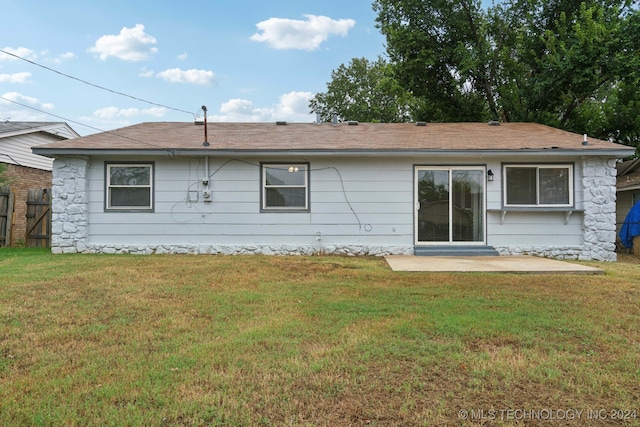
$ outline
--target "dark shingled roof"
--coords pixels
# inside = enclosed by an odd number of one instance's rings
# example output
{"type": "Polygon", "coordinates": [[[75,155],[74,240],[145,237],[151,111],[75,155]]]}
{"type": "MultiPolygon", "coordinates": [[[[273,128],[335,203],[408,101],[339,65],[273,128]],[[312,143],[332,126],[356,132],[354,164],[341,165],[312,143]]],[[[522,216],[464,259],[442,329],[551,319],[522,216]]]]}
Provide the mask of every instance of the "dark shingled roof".
{"type": "Polygon", "coordinates": [[[419,151],[538,150],[601,151],[629,151],[628,155],[633,154],[633,148],[589,138],[589,145],[582,145],[584,136],[538,124],[528,123],[504,123],[498,126],[493,126],[486,123],[430,123],[425,126],[417,126],[413,123],[396,124],[360,123],[356,125],[345,123],[338,124],[292,123],[287,124],[265,123],[207,123],[208,146],[204,147],[204,125],[181,122],[147,122],[111,131],[39,146],[36,151],[40,154],[51,155],[62,152],[67,153],[74,151],[129,150],[144,151],[171,150],[183,152],[194,151],[209,153],[214,156],[217,151],[250,152],[287,151],[333,152],[348,151],[364,152],[419,151]]]}

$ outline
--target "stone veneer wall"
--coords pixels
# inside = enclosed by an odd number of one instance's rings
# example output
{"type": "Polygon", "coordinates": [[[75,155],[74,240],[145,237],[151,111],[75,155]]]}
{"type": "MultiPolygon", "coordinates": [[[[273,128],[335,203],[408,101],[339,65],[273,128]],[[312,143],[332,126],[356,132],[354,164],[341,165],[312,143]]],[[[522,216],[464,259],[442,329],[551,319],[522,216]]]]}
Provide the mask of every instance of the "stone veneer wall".
{"type": "MultiPolygon", "coordinates": [[[[351,255],[380,255],[399,254],[408,255],[413,253],[413,246],[402,246],[392,247],[351,245],[337,246],[323,246],[293,245],[289,246],[251,245],[238,246],[226,245],[124,245],[120,244],[100,245],[91,245],[88,240],[88,222],[87,177],[89,164],[87,158],[59,158],[54,161],[53,181],[52,226],[52,253],[124,253],[143,254],[164,253],[187,254],[260,254],[277,255],[321,253],[351,255]]],[[[611,261],[616,261],[615,245],[616,229],[616,176],[615,159],[605,158],[585,158],[583,162],[582,178],[584,191],[583,202],[584,212],[583,216],[584,244],[580,246],[504,246],[495,248],[503,255],[529,254],[559,259],[569,259],[611,261]]]]}
{"type": "Polygon", "coordinates": [[[600,158],[587,158],[583,163],[584,208],[585,212],[583,225],[585,238],[583,258],[605,261],[617,261],[617,256],[615,252],[616,230],[616,159],[600,158]]]}
{"type": "Polygon", "coordinates": [[[89,163],[87,158],[70,158],[55,158],[53,166],[52,211],[52,235],[51,242],[52,252],[56,254],[65,253],[87,252],[88,226],[88,183],[87,176],[89,163]]]}
{"type": "Polygon", "coordinates": [[[100,245],[89,245],[87,253],[128,254],[140,254],[144,255],[157,254],[231,255],[315,255],[319,254],[357,256],[413,255],[414,251],[413,246],[402,246],[392,247],[353,245],[335,246],[326,245],[321,247],[305,245],[196,245],[192,244],[174,245],[134,245],[112,244],[104,244],[100,245]]]}
{"type": "Polygon", "coordinates": [[[582,177],[582,185],[584,190],[583,201],[583,223],[584,243],[580,246],[515,246],[495,247],[501,255],[516,255],[527,254],[559,259],[578,260],[616,261],[617,257],[615,252],[616,228],[616,159],[596,157],[583,158],[582,177]]]}

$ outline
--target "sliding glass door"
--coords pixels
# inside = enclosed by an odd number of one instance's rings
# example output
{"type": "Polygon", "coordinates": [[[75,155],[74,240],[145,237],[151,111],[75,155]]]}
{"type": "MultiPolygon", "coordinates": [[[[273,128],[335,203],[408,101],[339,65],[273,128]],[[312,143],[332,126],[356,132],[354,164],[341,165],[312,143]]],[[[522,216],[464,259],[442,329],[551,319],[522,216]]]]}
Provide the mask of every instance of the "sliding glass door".
{"type": "Polygon", "coordinates": [[[416,207],[415,222],[417,244],[444,244],[485,243],[485,168],[472,166],[434,166],[432,167],[416,167],[415,176],[416,207]]]}

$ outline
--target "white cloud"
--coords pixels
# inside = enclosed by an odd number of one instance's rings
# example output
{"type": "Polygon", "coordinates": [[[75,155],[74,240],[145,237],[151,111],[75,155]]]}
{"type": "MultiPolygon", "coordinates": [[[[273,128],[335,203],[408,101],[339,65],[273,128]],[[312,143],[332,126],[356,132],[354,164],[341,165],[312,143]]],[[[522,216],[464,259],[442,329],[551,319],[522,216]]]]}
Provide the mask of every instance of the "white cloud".
{"type": "MultiPolygon", "coordinates": [[[[2,95],[2,97],[11,101],[18,103],[27,105],[36,108],[43,110],[54,110],[54,105],[50,103],[42,103],[36,98],[24,95],[18,92],[9,92],[2,95]]],[[[4,100],[0,100],[3,104],[7,105],[11,103],[4,100]]]]}
{"type": "Polygon", "coordinates": [[[188,56],[186,52],[181,53],[183,54],[178,55],[178,60],[182,61],[186,60],[188,56]]]}
{"type": "Polygon", "coordinates": [[[174,83],[186,83],[204,85],[209,84],[215,80],[215,75],[212,71],[192,69],[188,70],[182,70],[178,68],[173,68],[158,73],[157,77],[161,78],[166,81],[174,83]]]}
{"type": "Polygon", "coordinates": [[[219,111],[220,114],[212,117],[212,121],[225,122],[272,122],[279,121],[302,122],[308,122],[313,121],[313,117],[309,112],[309,100],[315,95],[309,92],[291,92],[281,96],[279,103],[271,107],[265,108],[255,107],[251,101],[244,99],[232,99],[222,104],[219,111]]]}
{"type": "Polygon", "coordinates": [[[325,16],[305,15],[306,21],[280,18],[271,18],[256,24],[259,32],[251,36],[251,40],[259,42],[267,42],[272,48],[279,49],[295,49],[311,51],[315,50],[332,35],[346,36],[349,30],[355,25],[356,21],[351,19],[346,19],[334,20],[325,16]]]}
{"type": "MultiPolygon", "coordinates": [[[[33,60],[37,59],[37,54],[33,51],[27,48],[23,47],[19,47],[15,49],[8,47],[1,49],[9,53],[17,56],[24,59],[33,60]]],[[[16,57],[2,53],[0,53],[0,61],[5,60],[7,61],[18,60],[16,57]]]]}
{"type": "Polygon", "coordinates": [[[166,113],[166,109],[161,107],[154,107],[146,109],[131,108],[121,109],[114,107],[106,107],[95,111],[94,112],[94,116],[104,120],[108,120],[123,117],[127,118],[143,116],[163,117],[166,113]]]}
{"type": "Polygon", "coordinates": [[[104,35],[97,40],[94,46],[89,49],[91,52],[98,53],[101,60],[106,60],[110,55],[126,61],[142,61],[148,59],[159,50],[153,46],[157,42],[155,38],[149,35],[144,32],[144,25],[138,24],[131,28],[122,27],[119,35],[104,35]]]}
{"type": "Polygon", "coordinates": [[[153,70],[150,70],[145,67],[143,67],[140,72],[139,75],[140,77],[147,78],[153,77],[155,73],[154,72],[153,70]]]}
{"type": "MultiPolygon", "coordinates": [[[[222,117],[232,117],[240,119],[236,121],[261,121],[259,117],[263,116],[266,110],[261,110],[254,107],[252,101],[241,99],[232,99],[222,104],[220,110],[222,117]]],[[[233,119],[228,121],[234,121],[233,119]]]]}
{"type": "Polygon", "coordinates": [[[31,73],[29,72],[18,72],[20,73],[8,74],[0,74],[0,83],[26,83],[31,75],[31,73]]]}
{"type": "Polygon", "coordinates": [[[309,100],[313,98],[314,94],[310,92],[291,92],[281,96],[276,113],[284,116],[291,117],[302,115],[310,115],[309,100]]]}
{"type": "Polygon", "coordinates": [[[59,64],[66,60],[75,59],[76,57],[76,55],[72,52],[67,52],[65,53],[64,53],[55,58],[54,57],[54,62],[59,64]]]}

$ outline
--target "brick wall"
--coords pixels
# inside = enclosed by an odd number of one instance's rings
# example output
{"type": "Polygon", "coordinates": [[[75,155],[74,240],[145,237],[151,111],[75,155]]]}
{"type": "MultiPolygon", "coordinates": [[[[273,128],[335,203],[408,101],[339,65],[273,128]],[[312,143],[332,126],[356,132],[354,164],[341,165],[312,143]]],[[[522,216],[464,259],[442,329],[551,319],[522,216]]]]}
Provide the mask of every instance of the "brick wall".
{"type": "Polygon", "coordinates": [[[10,164],[6,164],[7,169],[4,175],[10,180],[9,186],[11,191],[15,193],[15,197],[13,221],[12,236],[10,246],[14,246],[26,242],[26,226],[27,194],[29,189],[38,189],[51,188],[52,184],[52,172],[10,164]]]}

